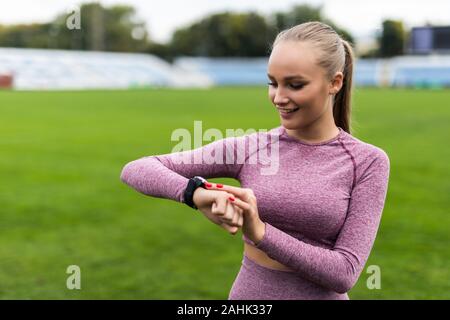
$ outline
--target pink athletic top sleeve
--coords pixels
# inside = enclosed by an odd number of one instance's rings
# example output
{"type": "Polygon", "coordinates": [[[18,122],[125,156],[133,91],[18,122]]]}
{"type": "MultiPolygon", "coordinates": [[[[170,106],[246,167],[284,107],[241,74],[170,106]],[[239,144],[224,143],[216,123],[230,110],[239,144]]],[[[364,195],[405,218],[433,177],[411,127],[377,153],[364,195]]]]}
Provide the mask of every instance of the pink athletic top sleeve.
{"type": "MultiPolygon", "coordinates": [[[[289,136],[284,127],[280,126],[265,132],[257,132],[239,137],[230,137],[212,142],[202,147],[187,151],[144,157],[128,163],[122,170],[121,180],[143,194],[182,202],[184,190],[190,177],[197,175],[207,178],[228,177],[237,179],[243,187],[252,189],[257,199],[259,215],[266,227],[263,239],[255,246],[272,258],[289,267],[304,278],[327,289],[343,294],[353,287],[364,267],[376,237],[387,193],[390,165],[388,155],[380,148],[357,139],[339,127],[339,134],[330,140],[319,143],[308,143],[289,136]]],[[[243,236],[243,240],[253,244],[250,240],[243,236]]]]}

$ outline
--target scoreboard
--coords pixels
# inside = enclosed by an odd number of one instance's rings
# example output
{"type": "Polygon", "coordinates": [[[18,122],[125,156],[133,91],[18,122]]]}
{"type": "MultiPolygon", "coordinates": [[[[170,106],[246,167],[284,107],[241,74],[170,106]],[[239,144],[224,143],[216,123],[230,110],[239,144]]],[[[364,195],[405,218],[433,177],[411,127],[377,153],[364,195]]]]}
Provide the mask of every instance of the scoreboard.
{"type": "Polygon", "coordinates": [[[450,26],[440,27],[435,27],[428,26],[424,27],[416,27],[412,29],[409,41],[408,50],[409,54],[419,54],[442,53],[450,53],[450,26]]]}

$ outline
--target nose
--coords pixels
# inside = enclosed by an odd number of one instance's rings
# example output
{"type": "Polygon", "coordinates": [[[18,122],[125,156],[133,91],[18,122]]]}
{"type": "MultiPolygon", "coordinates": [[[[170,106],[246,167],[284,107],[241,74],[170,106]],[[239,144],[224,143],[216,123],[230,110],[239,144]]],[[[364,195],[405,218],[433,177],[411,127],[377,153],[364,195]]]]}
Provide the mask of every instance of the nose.
{"type": "Polygon", "coordinates": [[[273,98],[273,103],[277,105],[284,105],[288,103],[289,101],[289,99],[281,89],[280,86],[275,90],[274,100],[273,98]]]}

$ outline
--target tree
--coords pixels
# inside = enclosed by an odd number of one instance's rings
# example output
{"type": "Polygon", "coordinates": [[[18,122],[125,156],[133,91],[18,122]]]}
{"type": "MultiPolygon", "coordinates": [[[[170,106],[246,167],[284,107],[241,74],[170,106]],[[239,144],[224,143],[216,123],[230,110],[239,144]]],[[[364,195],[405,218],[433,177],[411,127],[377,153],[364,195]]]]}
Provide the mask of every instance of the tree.
{"type": "Polygon", "coordinates": [[[246,13],[237,13],[225,12],[211,15],[187,27],[178,29],[174,33],[170,43],[171,51],[177,55],[202,56],[220,57],[223,56],[265,56],[270,42],[275,34],[275,29],[266,22],[265,18],[254,12],[246,13]]]}
{"type": "Polygon", "coordinates": [[[25,47],[44,48],[48,47],[48,33],[50,29],[50,24],[32,24],[28,25],[20,24],[19,25],[7,26],[0,26],[0,46],[9,47],[25,47]]]}
{"type": "Polygon", "coordinates": [[[346,31],[334,25],[330,20],[323,18],[321,13],[322,7],[313,7],[306,5],[295,6],[286,13],[279,12],[266,18],[254,12],[240,14],[228,12],[213,14],[191,25],[176,30],[173,35],[168,50],[162,50],[161,46],[153,45],[149,52],[155,53],[162,52],[171,57],[179,55],[216,57],[227,56],[242,56],[251,57],[268,55],[270,47],[278,32],[304,22],[313,21],[322,21],[330,25],[346,40],[353,43],[353,37],[346,31]]]}
{"type": "Polygon", "coordinates": [[[142,52],[147,48],[148,42],[145,24],[137,19],[135,9],[130,6],[126,6],[118,5],[110,7],[104,7],[97,3],[87,3],[80,6],[81,25],[81,29],[75,29],[71,30],[65,25],[70,14],[59,14],[52,22],[43,24],[21,25],[6,26],[0,28],[0,46],[67,49],[133,52],[142,52]]]}
{"type": "Polygon", "coordinates": [[[134,7],[123,5],[117,5],[110,7],[104,7],[98,2],[82,4],[80,8],[81,29],[69,29],[66,24],[72,13],[59,14],[52,22],[42,24],[7,26],[0,26],[0,46],[87,50],[134,52],[145,52],[155,54],[167,60],[172,61],[174,57],[181,55],[194,56],[225,57],[252,57],[267,56],[271,45],[279,31],[307,21],[323,21],[335,29],[344,39],[353,42],[351,35],[322,16],[322,7],[313,7],[306,5],[295,6],[286,13],[279,12],[267,17],[262,16],[255,12],[242,13],[224,12],[210,15],[190,25],[176,29],[169,44],[161,44],[151,41],[148,37],[144,22],[138,20],[134,7]]]}
{"type": "Polygon", "coordinates": [[[274,15],[275,24],[279,32],[280,31],[295,26],[295,25],[311,21],[322,21],[323,19],[321,11],[323,6],[314,7],[309,5],[297,5],[293,7],[287,12],[283,13],[279,12],[274,15]]]}
{"type": "Polygon", "coordinates": [[[298,24],[313,21],[321,21],[329,25],[345,40],[354,43],[354,39],[349,32],[335,25],[332,21],[327,18],[323,17],[322,12],[323,6],[314,7],[309,5],[296,5],[286,13],[279,12],[274,14],[271,20],[275,26],[278,32],[292,27],[298,24]]]}
{"type": "Polygon", "coordinates": [[[404,47],[405,39],[406,35],[404,31],[403,24],[401,21],[388,20],[384,20],[382,24],[382,31],[381,35],[378,40],[380,47],[380,53],[381,57],[391,57],[401,55],[404,53],[404,47]]]}

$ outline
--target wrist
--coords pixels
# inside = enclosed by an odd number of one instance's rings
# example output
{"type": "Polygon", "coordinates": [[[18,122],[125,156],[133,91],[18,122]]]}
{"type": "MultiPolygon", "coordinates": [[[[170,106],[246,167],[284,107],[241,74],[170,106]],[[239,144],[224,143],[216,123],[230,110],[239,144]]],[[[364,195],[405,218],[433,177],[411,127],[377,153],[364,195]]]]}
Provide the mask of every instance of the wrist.
{"type": "Polygon", "coordinates": [[[257,229],[256,235],[254,240],[251,240],[257,245],[261,242],[264,237],[265,233],[265,223],[261,221],[258,228],[257,229]]]}
{"type": "Polygon", "coordinates": [[[189,206],[195,209],[197,209],[197,208],[193,201],[193,196],[195,191],[200,188],[204,188],[204,184],[207,180],[199,176],[195,176],[195,177],[189,179],[185,190],[184,191],[183,198],[183,202],[189,206]]]}
{"type": "Polygon", "coordinates": [[[207,191],[206,189],[202,188],[198,188],[194,191],[192,199],[195,206],[198,208],[198,203],[201,201],[199,201],[201,198],[204,192],[207,191]]]}
{"type": "Polygon", "coordinates": [[[253,245],[257,246],[262,240],[264,237],[265,232],[266,234],[266,225],[261,219],[254,231],[254,234],[249,234],[245,236],[253,242],[253,245]]]}

